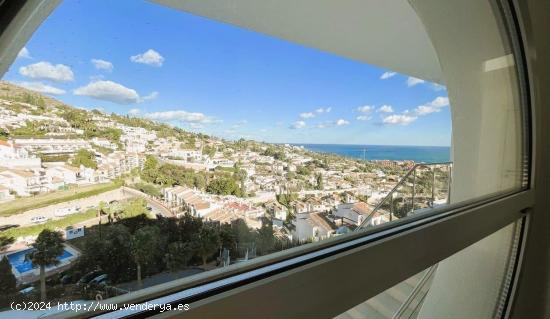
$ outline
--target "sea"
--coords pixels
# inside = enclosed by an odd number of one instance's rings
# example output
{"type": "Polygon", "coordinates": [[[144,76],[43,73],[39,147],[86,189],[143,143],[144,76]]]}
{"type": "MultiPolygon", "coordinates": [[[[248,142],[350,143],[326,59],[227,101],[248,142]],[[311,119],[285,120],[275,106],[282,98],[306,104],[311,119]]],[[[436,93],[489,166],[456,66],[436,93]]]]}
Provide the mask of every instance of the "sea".
{"type": "Polygon", "coordinates": [[[357,145],[335,144],[292,144],[297,146],[301,146],[310,151],[322,153],[330,153],[348,157],[369,160],[410,160],[419,163],[419,162],[426,163],[446,162],[450,161],[450,147],[440,146],[405,146],[383,145],[357,145]]]}

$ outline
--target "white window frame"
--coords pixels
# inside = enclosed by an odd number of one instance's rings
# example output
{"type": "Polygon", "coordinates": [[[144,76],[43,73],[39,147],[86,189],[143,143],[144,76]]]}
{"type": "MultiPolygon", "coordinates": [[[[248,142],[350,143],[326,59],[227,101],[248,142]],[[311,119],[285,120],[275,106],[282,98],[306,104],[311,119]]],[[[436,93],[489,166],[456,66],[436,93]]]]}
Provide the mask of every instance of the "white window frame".
{"type": "MultiPolygon", "coordinates": [[[[529,216],[534,203],[534,192],[531,179],[525,190],[460,205],[443,207],[367,231],[328,240],[253,260],[245,265],[205,274],[183,284],[169,283],[162,289],[146,289],[136,292],[133,301],[153,304],[168,303],[188,303],[191,310],[182,312],[135,311],[121,310],[107,313],[93,312],[78,313],[70,312],[55,314],[52,318],[101,316],[100,318],[141,317],[155,315],[160,318],[243,318],[251,316],[265,318],[327,318],[335,316],[427,268],[512,223],[523,219],[523,234],[527,232],[529,216]],[[357,276],[345,276],[350,272],[361,274],[357,276]]],[[[0,61],[13,61],[20,48],[60,1],[27,1],[20,9],[17,15],[0,36],[0,61]]],[[[529,98],[523,53],[517,51],[523,49],[519,37],[512,39],[512,45],[517,49],[515,56],[521,59],[517,64],[520,77],[520,89],[525,105],[529,105],[529,98]]],[[[534,167],[533,151],[529,143],[532,139],[533,132],[528,119],[525,133],[528,139],[526,153],[530,160],[530,167],[534,167]]],[[[502,0],[506,14],[513,15],[509,2],[502,0]]],[[[123,302],[125,295],[108,300],[110,303],[123,302]]],[[[521,251],[514,272],[521,271],[521,251]]],[[[509,316],[510,300],[504,316],[509,316]]],[[[507,297],[513,297],[514,286],[507,297]]],[[[0,69],[8,68],[0,62],[0,69]]],[[[515,275],[513,286],[518,283],[515,275]]]]}

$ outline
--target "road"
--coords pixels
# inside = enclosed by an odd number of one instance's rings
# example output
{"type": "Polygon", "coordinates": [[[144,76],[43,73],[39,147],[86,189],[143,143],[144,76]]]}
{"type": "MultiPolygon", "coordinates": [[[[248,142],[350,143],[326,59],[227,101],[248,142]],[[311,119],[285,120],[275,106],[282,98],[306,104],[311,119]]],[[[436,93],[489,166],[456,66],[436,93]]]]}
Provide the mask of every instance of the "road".
{"type": "Polygon", "coordinates": [[[314,190],[300,191],[297,193],[301,196],[310,195],[320,195],[318,194],[326,195],[334,193],[339,193],[348,191],[355,192],[367,192],[368,188],[365,186],[361,187],[345,188],[340,189],[328,190],[314,190]]]}
{"type": "Polygon", "coordinates": [[[139,191],[125,187],[122,187],[117,189],[93,196],[52,205],[40,208],[29,210],[22,213],[0,218],[0,225],[19,225],[20,227],[34,225],[31,221],[31,218],[39,216],[43,216],[51,220],[63,219],[65,217],[56,217],[55,214],[56,210],[60,208],[73,207],[79,206],[83,212],[92,207],[97,207],[100,202],[104,202],[107,203],[114,200],[120,201],[126,199],[134,197],[140,197],[145,198],[151,208],[154,215],[159,214],[166,217],[172,217],[173,215],[168,208],[165,207],[159,202],[147,195],[139,191]]]}
{"type": "Polygon", "coordinates": [[[55,211],[60,208],[80,206],[81,211],[85,211],[90,207],[95,207],[102,201],[107,203],[113,200],[117,200],[119,201],[131,197],[131,195],[123,192],[122,187],[111,191],[88,197],[43,207],[29,210],[22,213],[0,218],[0,225],[15,225],[24,226],[35,225],[31,222],[31,218],[39,216],[43,216],[51,220],[54,220],[64,218],[64,217],[55,217],[55,211]]]}

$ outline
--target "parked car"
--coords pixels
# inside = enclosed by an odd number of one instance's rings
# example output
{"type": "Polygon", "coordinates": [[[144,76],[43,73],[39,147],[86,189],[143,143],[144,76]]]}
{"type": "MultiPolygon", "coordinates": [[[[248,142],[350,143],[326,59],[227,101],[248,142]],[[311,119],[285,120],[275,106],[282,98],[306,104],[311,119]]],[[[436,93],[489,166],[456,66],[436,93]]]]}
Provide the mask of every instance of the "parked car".
{"type": "Polygon", "coordinates": [[[25,295],[29,295],[35,292],[35,287],[31,286],[26,288],[25,288],[19,291],[20,294],[25,295]]]}
{"type": "Polygon", "coordinates": [[[53,214],[57,217],[62,217],[80,212],[80,206],[74,206],[70,207],[64,207],[56,209],[55,213],[53,214]]]}
{"type": "Polygon", "coordinates": [[[73,283],[74,279],[74,275],[70,274],[66,274],[61,276],[60,280],[59,280],[62,285],[67,285],[73,283]]]}
{"type": "Polygon", "coordinates": [[[80,279],[77,283],[79,286],[88,284],[92,279],[94,279],[100,275],[104,274],[104,272],[100,270],[96,270],[87,274],[80,278],[80,279]]]}
{"type": "Polygon", "coordinates": [[[32,217],[31,220],[32,223],[40,224],[41,223],[45,223],[48,219],[47,217],[43,216],[34,216],[36,217],[32,217]]]}
{"type": "Polygon", "coordinates": [[[94,278],[89,282],[87,286],[90,287],[95,287],[99,286],[108,285],[110,284],[109,276],[107,274],[103,274],[94,278]]]}

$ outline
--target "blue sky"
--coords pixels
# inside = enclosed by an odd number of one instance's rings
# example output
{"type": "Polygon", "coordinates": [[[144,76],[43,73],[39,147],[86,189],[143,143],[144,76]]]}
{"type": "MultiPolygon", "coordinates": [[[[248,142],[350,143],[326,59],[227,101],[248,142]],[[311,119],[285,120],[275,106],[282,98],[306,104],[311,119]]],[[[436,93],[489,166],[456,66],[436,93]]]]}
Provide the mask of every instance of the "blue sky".
{"type": "Polygon", "coordinates": [[[135,1],[79,1],[69,0],[62,3],[37,31],[6,74],[4,79],[51,95],[73,106],[145,117],[171,123],[190,130],[232,139],[241,137],[270,142],[407,145],[450,145],[451,123],[447,94],[443,87],[420,81],[373,66],[368,65],[243,29],[145,2],[135,1]]]}

